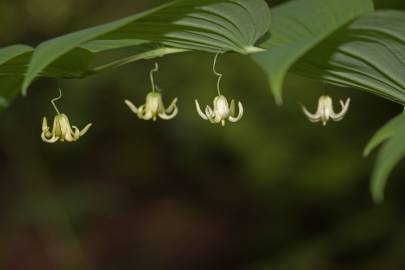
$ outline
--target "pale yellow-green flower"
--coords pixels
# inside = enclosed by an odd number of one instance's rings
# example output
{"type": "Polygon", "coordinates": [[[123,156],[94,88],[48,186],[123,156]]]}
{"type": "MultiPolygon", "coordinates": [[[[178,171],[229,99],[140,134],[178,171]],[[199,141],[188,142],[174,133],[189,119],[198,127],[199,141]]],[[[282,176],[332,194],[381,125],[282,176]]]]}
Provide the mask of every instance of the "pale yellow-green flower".
{"type": "Polygon", "coordinates": [[[310,121],[314,123],[321,122],[325,126],[330,119],[337,122],[337,121],[341,121],[347,113],[350,105],[350,98],[348,98],[345,103],[341,100],[340,99],[341,110],[339,113],[335,113],[332,100],[329,96],[322,96],[319,98],[317,111],[314,114],[310,113],[303,105],[302,108],[304,113],[310,121]]]}
{"type": "Polygon", "coordinates": [[[71,126],[68,118],[66,114],[60,113],[56,105],[55,106],[55,101],[59,100],[63,96],[60,90],[60,96],[56,98],[51,101],[57,113],[57,114],[54,118],[52,129],[48,126],[47,118],[43,116],[42,126],[42,130],[41,137],[44,142],[49,143],[54,143],[58,141],[63,142],[72,142],[76,141],[87,132],[92,125],[91,123],[87,124],[81,131],[75,126],[71,126]]]}
{"type": "Polygon", "coordinates": [[[68,142],[72,142],[76,141],[87,132],[92,125],[91,123],[87,125],[80,131],[76,126],[70,126],[69,119],[65,114],[61,113],[62,114],[57,114],[54,118],[52,131],[48,125],[46,117],[43,117],[42,128],[42,132],[41,137],[44,142],[49,143],[54,143],[58,141],[64,142],[64,141],[68,142]]]}
{"type": "Polygon", "coordinates": [[[174,99],[168,108],[165,108],[163,103],[161,94],[157,92],[150,92],[146,97],[146,101],[144,105],[139,106],[138,109],[130,100],[125,100],[125,104],[129,107],[132,112],[137,115],[139,119],[156,121],[158,117],[165,120],[169,120],[173,118],[177,115],[178,111],[176,104],[177,98],[174,99]]]}
{"type": "Polygon", "coordinates": [[[236,115],[235,101],[231,100],[230,106],[226,97],[221,94],[220,88],[220,84],[223,74],[216,72],[216,65],[219,54],[218,52],[215,56],[212,69],[214,74],[218,76],[217,85],[217,91],[218,95],[214,99],[212,108],[207,105],[204,113],[200,107],[198,100],[195,100],[196,109],[198,113],[202,119],[207,120],[213,124],[220,124],[223,126],[225,126],[227,120],[231,122],[238,122],[243,116],[244,110],[241,102],[238,102],[238,106],[239,110],[238,114],[236,115]]]}
{"type": "Polygon", "coordinates": [[[176,97],[166,109],[163,102],[162,95],[158,92],[156,92],[156,87],[154,82],[153,73],[158,71],[158,65],[159,64],[155,63],[155,68],[150,71],[150,78],[152,87],[152,91],[147,94],[145,104],[137,107],[129,100],[125,100],[125,103],[134,114],[136,114],[139,119],[156,121],[158,117],[164,120],[169,120],[175,117],[178,113],[178,109],[176,104],[178,99],[176,97]]]}
{"type": "Polygon", "coordinates": [[[230,106],[225,96],[219,95],[214,98],[213,105],[212,109],[208,104],[205,109],[205,114],[201,109],[199,104],[197,100],[195,100],[195,103],[198,114],[205,120],[207,120],[214,124],[220,124],[225,127],[226,120],[233,122],[238,122],[242,118],[243,114],[243,107],[241,102],[238,102],[239,113],[236,117],[235,102],[236,101],[232,100],[230,106]]]}

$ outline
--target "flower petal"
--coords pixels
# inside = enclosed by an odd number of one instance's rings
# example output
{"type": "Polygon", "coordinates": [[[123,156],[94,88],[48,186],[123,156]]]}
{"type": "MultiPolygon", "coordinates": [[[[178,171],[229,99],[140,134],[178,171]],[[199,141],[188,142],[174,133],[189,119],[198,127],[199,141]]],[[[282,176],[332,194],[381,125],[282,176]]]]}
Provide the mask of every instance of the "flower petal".
{"type": "Polygon", "coordinates": [[[54,143],[58,141],[59,139],[58,137],[52,136],[51,138],[47,138],[47,137],[45,133],[46,132],[42,132],[41,134],[41,138],[44,142],[49,143],[54,143]]]}
{"type": "Polygon", "coordinates": [[[350,105],[350,98],[349,98],[345,101],[347,102],[342,102],[344,101],[340,100],[340,104],[342,108],[341,112],[337,113],[337,114],[333,112],[331,115],[332,120],[337,121],[341,121],[347,113],[350,105]]]}
{"type": "Polygon", "coordinates": [[[197,100],[195,100],[195,103],[197,111],[201,118],[205,120],[209,120],[208,119],[207,115],[203,113],[197,100]]]}
{"type": "Polygon", "coordinates": [[[177,108],[176,104],[178,100],[176,97],[165,111],[167,113],[165,114],[170,114],[172,111],[177,110],[179,109],[177,108]]]}
{"type": "Polygon", "coordinates": [[[49,130],[49,127],[47,122],[47,118],[45,117],[43,117],[42,125],[42,129],[43,133],[45,130],[49,130]]]}
{"type": "Polygon", "coordinates": [[[314,114],[310,113],[306,108],[305,106],[301,105],[303,111],[306,116],[310,122],[311,122],[315,123],[320,121],[321,120],[321,116],[319,112],[318,112],[314,114]]]}
{"type": "Polygon", "coordinates": [[[176,107],[174,107],[174,109],[172,113],[171,114],[161,113],[159,115],[160,118],[164,120],[169,120],[174,118],[178,113],[178,108],[176,107]]]}
{"type": "Polygon", "coordinates": [[[92,125],[92,123],[87,124],[82,130],[81,130],[79,134],[80,136],[80,137],[84,135],[85,135],[92,125]]]}
{"type": "Polygon", "coordinates": [[[138,118],[143,119],[144,117],[145,109],[145,105],[143,105],[139,107],[137,113],[138,118]]]}
{"type": "Polygon", "coordinates": [[[134,114],[138,114],[138,109],[131,101],[127,100],[124,101],[125,103],[134,114]]]}
{"type": "Polygon", "coordinates": [[[234,117],[235,117],[235,112],[236,114],[235,107],[235,102],[236,101],[232,100],[230,105],[229,116],[234,117]]]}
{"type": "MultiPolygon", "coordinates": [[[[243,117],[244,111],[243,107],[241,102],[238,102],[238,106],[239,110],[238,116],[236,117],[232,116],[235,114],[235,110],[233,107],[234,113],[228,118],[230,122],[237,122],[243,117]]],[[[235,107],[234,102],[232,99],[231,106],[231,111],[232,109],[232,104],[234,108],[235,107]]]]}

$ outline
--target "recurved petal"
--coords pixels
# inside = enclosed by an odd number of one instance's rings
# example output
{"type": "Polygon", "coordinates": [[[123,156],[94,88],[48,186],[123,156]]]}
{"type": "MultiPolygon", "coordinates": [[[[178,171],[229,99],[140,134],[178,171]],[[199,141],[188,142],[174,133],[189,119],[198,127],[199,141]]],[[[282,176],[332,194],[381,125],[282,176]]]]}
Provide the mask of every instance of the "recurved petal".
{"type": "Polygon", "coordinates": [[[127,100],[124,101],[125,103],[134,114],[138,114],[138,109],[131,101],[127,100]]]}
{"type": "Polygon", "coordinates": [[[43,117],[42,125],[42,129],[43,133],[45,130],[49,130],[49,127],[47,122],[47,118],[45,117],[43,117]]]}
{"type": "Polygon", "coordinates": [[[302,109],[304,113],[308,119],[310,121],[314,123],[319,122],[321,120],[321,116],[318,112],[314,114],[310,113],[306,108],[305,106],[301,105],[302,109]]]}
{"type": "Polygon", "coordinates": [[[342,102],[344,101],[340,100],[340,104],[342,108],[341,107],[341,112],[337,113],[338,114],[334,113],[331,114],[331,118],[335,121],[341,121],[347,113],[349,109],[350,103],[350,98],[349,98],[345,101],[347,102],[342,102]]]}
{"type": "Polygon", "coordinates": [[[208,117],[206,118],[215,117],[215,113],[211,107],[207,105],[205,109],[205,115],[208,117]]]}
{"type": "Polygon", "coordinates": [[[207,115],[207,117],[210,123],[211,122],[212,124],[216,124],[220,122],[220,121],[217,120],[215,116],[215,114],[209,114],[211,115],[207,115]]]}
{"type": "Polygon", "coordinates": [[[143,119],[143,116],[145,112],[145,105],[141,105],[138,109],[137,111],[137,115],[139,119],[143,119]]]}
{"type": "Polygon", "coordinates": [[[156,119],[156,115],[154,115],[151,111],[143,110],[143,112],[144,112],[140,118],[144,120],[149,120],[153,118],[154,118],[155,121],[156,119]]]}
{"type": "Polygon", "coordinates": [[[82,130],[81,130],[79,134],[81,135],[79,136],[81,136],[85,135],[92,125],[92,123],[87,124],[82,130]]]}
{"type": "Polygon", "coordinates": [[[76,126],[72,126],[72,141],[76,141],[81,137],[79,128],[76,126]]]}
{"type": "MultiPolygon", "coordinates": [[[[241,102],[238,102],[238,106],[239,112],[237,117],[234,117],[235,113],[235,110],[234,113],[229,117],[229,121],[232,122],[237,122],[243,117],[244,111],[243,106],[241,102]]],[[[232,102],[234,107],[235,106],[234,103],[233,99],[232,102]]],[[[232,108],[232,103],[231,106],[232,108]]]]}
{"type": "Polygon", "coordinates": [[[64,137],[60,138],[63,139],[60,141],[64,141],[71,142],[75,141],[74,137],[74,133],[71,127],[69,127],[69,131],[65,133],[64,132],[64,137]]]}
{"type": "Polygon", "coordinates": [[[176,105],[174,108],[174,109],[171,114],[163,113],[159,114],[159,117],[164,120],[168,120],[173,119],[178,113],[178,109],[176,105]]]}
{"type": "Polygon", "coordinates": [[[195,100],[195,103],[197,111],[201,118],[205,119],[203,120],[208,120],[207,114],[206,116],[202,111],[198,102],[198,100],[195,100]]]}
{"type": "Polygon", "coordinates": [[[41,134],[41,138],[44,142],[49,143],[54,143],[58,141],[60,139],[57,137],[53,136],[49,138],[47,137],[45,132],[42,132],[41,134]]]}
{"type": "Polygon", "coordinates": [[[170,114],[173,112],[171,111],[178,110],[178,108],[177,108],[176,104],[178,100],[176,97],[171,103],[167,109],[165,110],[166,114],[170,114]]]}

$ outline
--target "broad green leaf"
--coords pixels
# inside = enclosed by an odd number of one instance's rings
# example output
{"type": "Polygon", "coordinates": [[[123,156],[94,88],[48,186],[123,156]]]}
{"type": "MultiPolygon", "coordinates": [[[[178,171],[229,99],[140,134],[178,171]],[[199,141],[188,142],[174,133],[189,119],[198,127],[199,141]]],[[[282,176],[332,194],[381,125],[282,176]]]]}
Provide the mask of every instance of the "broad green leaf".
{"type": "Polygon", "coordinates": [[[304,76],[343,86],[361,89],[378,95],[401,104],[405,104],[405,12],[399,11],[379,11],[372,14],[361,17],[345,28],[333,35],[306,55],[294,66],[292,71],[304,76]]]}
{"type": "MultiPolygon", "coordinates": [[[[145,57],[153,58],[153,51],[156,57],[178,52],[183,52],[186,50],[168,48],[158,44],[140,40],[95,40],[84,44],[72,50],[60,57],[49,65],[46,69],[41,72],[39,76],[46,77],[69,78],[79,78],[96,73],[102,69],[93,63],[97,58],[107,52],[114,52],[120,55],[117,59],[111,60],[108,66],[116,66],[116,62],[123,61],[131,56],[131,58],[143,59],[143,55],[147,52],[149,53],[145,57]]],[[[18,76],[24,76],[33,50],[22,50],[16,46],[16,50],[11,51],[8,47],[0,50],[0,75],[18,76]]]]}
{"type": "MultiPolygon", "coordinates": [[[[364,90],[401,104],[405,104],[405,11],[379,11],[374,13],[361,17],[334,34],[316,47],[303,57],[292,67],[292,72],[311,78],[346,87],[352,87],[364,90]]],[[[404,133],[405,117],[401,114],[386,125],[371,139],[364,152],[366,156],[380,144],[386,141],[378,156],[371,182],[371,190],[374,201],[382,202],[385,185],[390,173],[394,167],[405,154],[403,141],[404,133]]]]}
{"type": "Polygon", "coordinates": [[[368,156],[372,151],[382,143],[387,140],[391,138],[399,129],[401,126],[405,121],[405,115],[401,114],[390,121],[386,124],[379,130],[377,132],[371,139],[367,145],[364,151],[364,156],[368,156]]]}
{"type": "Polygon", "coordinates": [[[294,0],[272,9],[272,20],[271,37],[261,45],[269,50],[255,55],[254,59],[262,66],[268,77],[271,89],[279,105],[282,101],[282,91],[284,78],[292,66],[303,56],[322,41],[342,27],[362,15],[373,11],[373,4],[371,0],[294,0]]]}
{"type": "Polygon", "coordinates": [[[92,53],[95,53],[124,48],[140,46],[151,43],[149,41],[134,39],[121,39],[119,40],[96,40],[85,43],[80,46],[82,48],[87,50],[92,53]]]}
{"type": "MultiPolygon", "coordinates": [[[[155,43],[145,43],[138,40],[97,40],[82,45],[82,46],[75,48],[56,60],[43,70],[39,75],[40,77],[63,78],[71,79],[72,78],[82,78],[103,71],[121,66],[138,60],[159,57],[169,54],[183,52],[186,50],[166,47],[155,43]],[[114,60],[109,60],[107,63],[99,62],[95,64],[93,62],[102,56],[106,52],[118,53],[120,57],[114,57],[114,60]]],[[[21,89],[24,74],[25,74],[32,52],[27,52],[13,58],[0,66],[0,102],[1,110],[8,105],[12,99],[17,96],[21,89]],[[17,76],[20,84],[12,83],[13,89],[8,82],[9,80],[14,81],[17,76]]]]}
{"type": "Polygon", "coordinates": [[[377,203],[381,203],[384,199],[384,191],[388,177],[391,172],[395,166],[405,155],[405,144],[404,140],[405,136],[405,117],[400,117],[401,121],[397,130],[390,140],[385,143],[379,153],[377,159],[373,172],[372,176],[371,185],[370,187],[373,199],[377,203]]]}
{"type": "Polygon", "coordinates": [[[10,75],[14,76],[21,75],[25,72],[27,64],[32,54],[33,48],[25,45],[14,45],[6,47],[0,49],[0,76],[10,75]]]}
{"type": "Polygon", "coordinates": [[[9,106],[9,103],[17,96],[19,92],[15,90],[20,88],[23,80],[23,76],[1,76],[0,74],[0,83],[1,87],[0,94],[0,112],[2,111],[9,106]]]}
{"type": "Polygon", "coordinates": [[[0,49],[0,112],[6,108],[9,104],[16,96],[18,92],[21,87],[23,79],[22,74],[26,68],[26,63],[28,62],[32,52],[34,48],[24,45],[13,45],[0,49]]]}
{"type": "Polygon", "coordinates": [[[178,0],[151,10],[109,23],[87,29],[50,40],[41,44],[35,49],[26,74],[22,89],[24,94],[34,79],[42,74],[46,68],[62,57],[78,47],[86,48],[86,43],[96,40],[144,40],[153,43],[159,43],[177,49],[188,49],[214,52],[223,51],[233,51],[244,54],[254,52],[258,50],[255,46],[256,41],[268,31],[270,24],[270,12],[265,0],[178,0]]]}
{"type": "Polygon", "coordinates": [[[33,51],[33,48],[30,47],[25,45],[14,45],[6,47],[0,49],[0,65],[1,65],[13,59],[14,58],[19,56],[33,51]]]}

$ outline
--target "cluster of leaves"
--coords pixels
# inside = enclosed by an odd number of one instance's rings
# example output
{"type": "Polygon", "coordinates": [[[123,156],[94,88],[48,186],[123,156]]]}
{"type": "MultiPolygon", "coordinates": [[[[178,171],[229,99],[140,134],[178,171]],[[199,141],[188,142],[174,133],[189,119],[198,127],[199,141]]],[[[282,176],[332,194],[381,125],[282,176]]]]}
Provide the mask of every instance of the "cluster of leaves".
{"type": "MultiPolygon", "coordinates": [[[[288,72],[294,72],[303,76],[336,85],[364,90],[401,104],[405,105],[405,76],[401,76],[405,65],[405,11],[374,11],[373,0],[292,0],[271,10],[264,0],[177,0],[151,10],[109,23],[69,34],[46,41],[34,48],[24,45],[15,45],[0,49],[0,109],[8,106],[19,93],[25,95],[32,82],[41,77],[60,78],[82,78],[112,68],[143,59],[150,59],[170,54],[196,50],[211,52],[234,52],[242,54],[253,54],[253,59],[261,66],[268,77],[271,89],[278,104],[282,103],[283,80],[288,72]],[[120,57],[101,64],[95,64],[106,52],[119,52],[120,57]]],[[[380,152],[372,179],[372,195],[377,202],[382,200],[385,183],[392,169],[405,153],[405,145],[401,140],[405,132],[405,117],[399,116],[377,133],[366,150],[367,155],[375,146],[389,139],[380,152]]]]}

